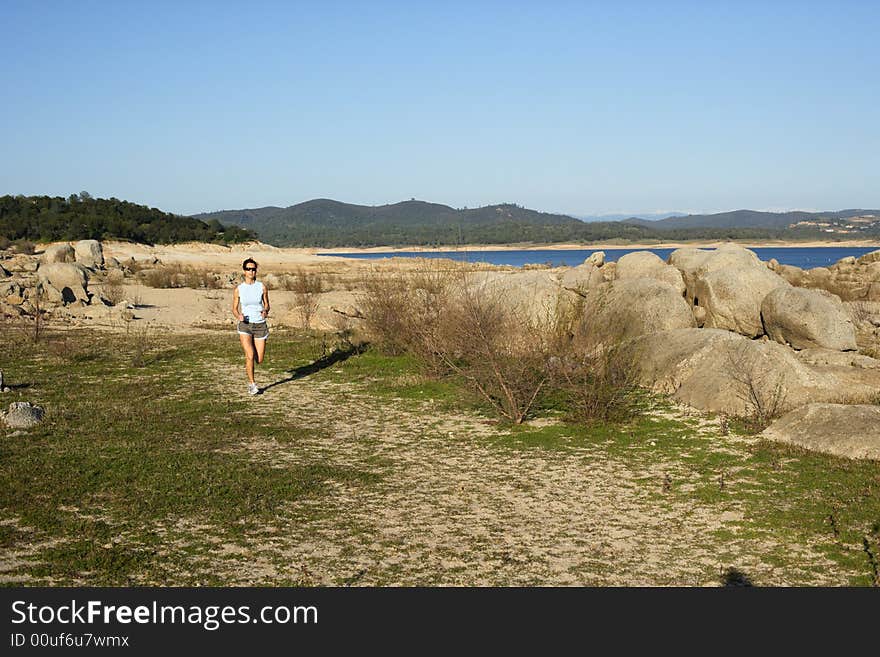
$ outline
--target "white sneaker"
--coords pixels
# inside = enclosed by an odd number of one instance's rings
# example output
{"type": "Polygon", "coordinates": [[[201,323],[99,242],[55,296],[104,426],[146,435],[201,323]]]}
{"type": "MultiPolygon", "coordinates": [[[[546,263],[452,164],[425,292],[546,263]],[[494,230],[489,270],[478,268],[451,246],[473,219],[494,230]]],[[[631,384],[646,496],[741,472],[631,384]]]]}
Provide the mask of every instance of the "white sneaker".
{"type": "Polygon", "coordinates": [[[254,383],[249,383],[248,386],[248,393],[251,395],[256,395],[259,393],[259,389],[257,385],[254,383]]]}

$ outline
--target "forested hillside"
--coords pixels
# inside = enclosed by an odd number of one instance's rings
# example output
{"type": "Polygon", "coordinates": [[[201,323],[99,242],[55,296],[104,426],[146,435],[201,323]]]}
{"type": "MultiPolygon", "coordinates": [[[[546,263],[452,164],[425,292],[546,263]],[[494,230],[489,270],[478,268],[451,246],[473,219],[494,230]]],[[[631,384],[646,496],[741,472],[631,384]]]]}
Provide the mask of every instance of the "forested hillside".
{"type": "Polygon", "coordinates": [[[255,239],[255,234],[250,230],[235,225],[225,226],[217,220],[204,221],[186,216],[176,215],[114,198],[106,199],[93,198],[86,192],[65,197],[7,195],[0,197],[0,236],[9,240],[53,241],[91,239],[123,239],[146,243],[171,243],[187,241],[198,241],[228,243],[255,239]]]}

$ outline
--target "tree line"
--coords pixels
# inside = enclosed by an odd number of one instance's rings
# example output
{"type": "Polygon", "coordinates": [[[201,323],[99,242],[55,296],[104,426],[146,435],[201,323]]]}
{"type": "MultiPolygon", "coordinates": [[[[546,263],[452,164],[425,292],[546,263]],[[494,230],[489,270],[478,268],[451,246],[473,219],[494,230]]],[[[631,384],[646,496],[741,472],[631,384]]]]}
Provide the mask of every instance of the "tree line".
{"type": "Polygon", "coordinates": [[[9,240],[28,240],[38,242],[96,239],[100,240],[119,239],[151,244],[193,241],[221,243],[233,243],[257,239],[254,231],[233,225],[224,225],[216,220],[204,221],[113,198],[107,199],[94,198],[86,192],[67,197],[8,195],[0,197],[0,236],[9,240]]]}

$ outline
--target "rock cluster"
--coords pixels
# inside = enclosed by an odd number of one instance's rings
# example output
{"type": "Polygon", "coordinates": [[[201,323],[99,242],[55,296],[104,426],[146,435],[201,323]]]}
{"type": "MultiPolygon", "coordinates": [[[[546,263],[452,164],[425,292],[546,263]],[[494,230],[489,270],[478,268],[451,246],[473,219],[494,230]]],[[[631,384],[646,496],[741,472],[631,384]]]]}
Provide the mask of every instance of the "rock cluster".
{"type": "Polygon", "coordinates": [[[37,425],[41,422],[44,416],[44,412],[43,408],[33,405],[28,402],[12,402],[9,407],[7,413],[0,413],[0,418],[7,427],[11,429],[27,429],[37,425]]]}
{"type": "Polygon", "coordinates": [[[820,267],[805,270],[794,266],[774,264],[774,270],[794,286],[821,289],[832,293],[846,301],[869,301],[880,302],[880,249],[864,255],[858,258],[850,257],[842,259],[830,267],[820,267]]]}

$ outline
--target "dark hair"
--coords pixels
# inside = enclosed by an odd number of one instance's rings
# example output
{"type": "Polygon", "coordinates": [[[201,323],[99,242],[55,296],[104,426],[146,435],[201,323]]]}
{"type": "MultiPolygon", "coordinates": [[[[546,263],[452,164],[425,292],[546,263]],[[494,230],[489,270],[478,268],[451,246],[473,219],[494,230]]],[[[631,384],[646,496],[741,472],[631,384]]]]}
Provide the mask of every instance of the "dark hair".
{"type": "Polygon", "coordinates": [[[252,263],[255,267],[258,267],[257,262],[251,258],[247,258],[249,259],[244,260],[242,264],[242,267],[243,271],[247,267],[248,263],[252,263]]]}

